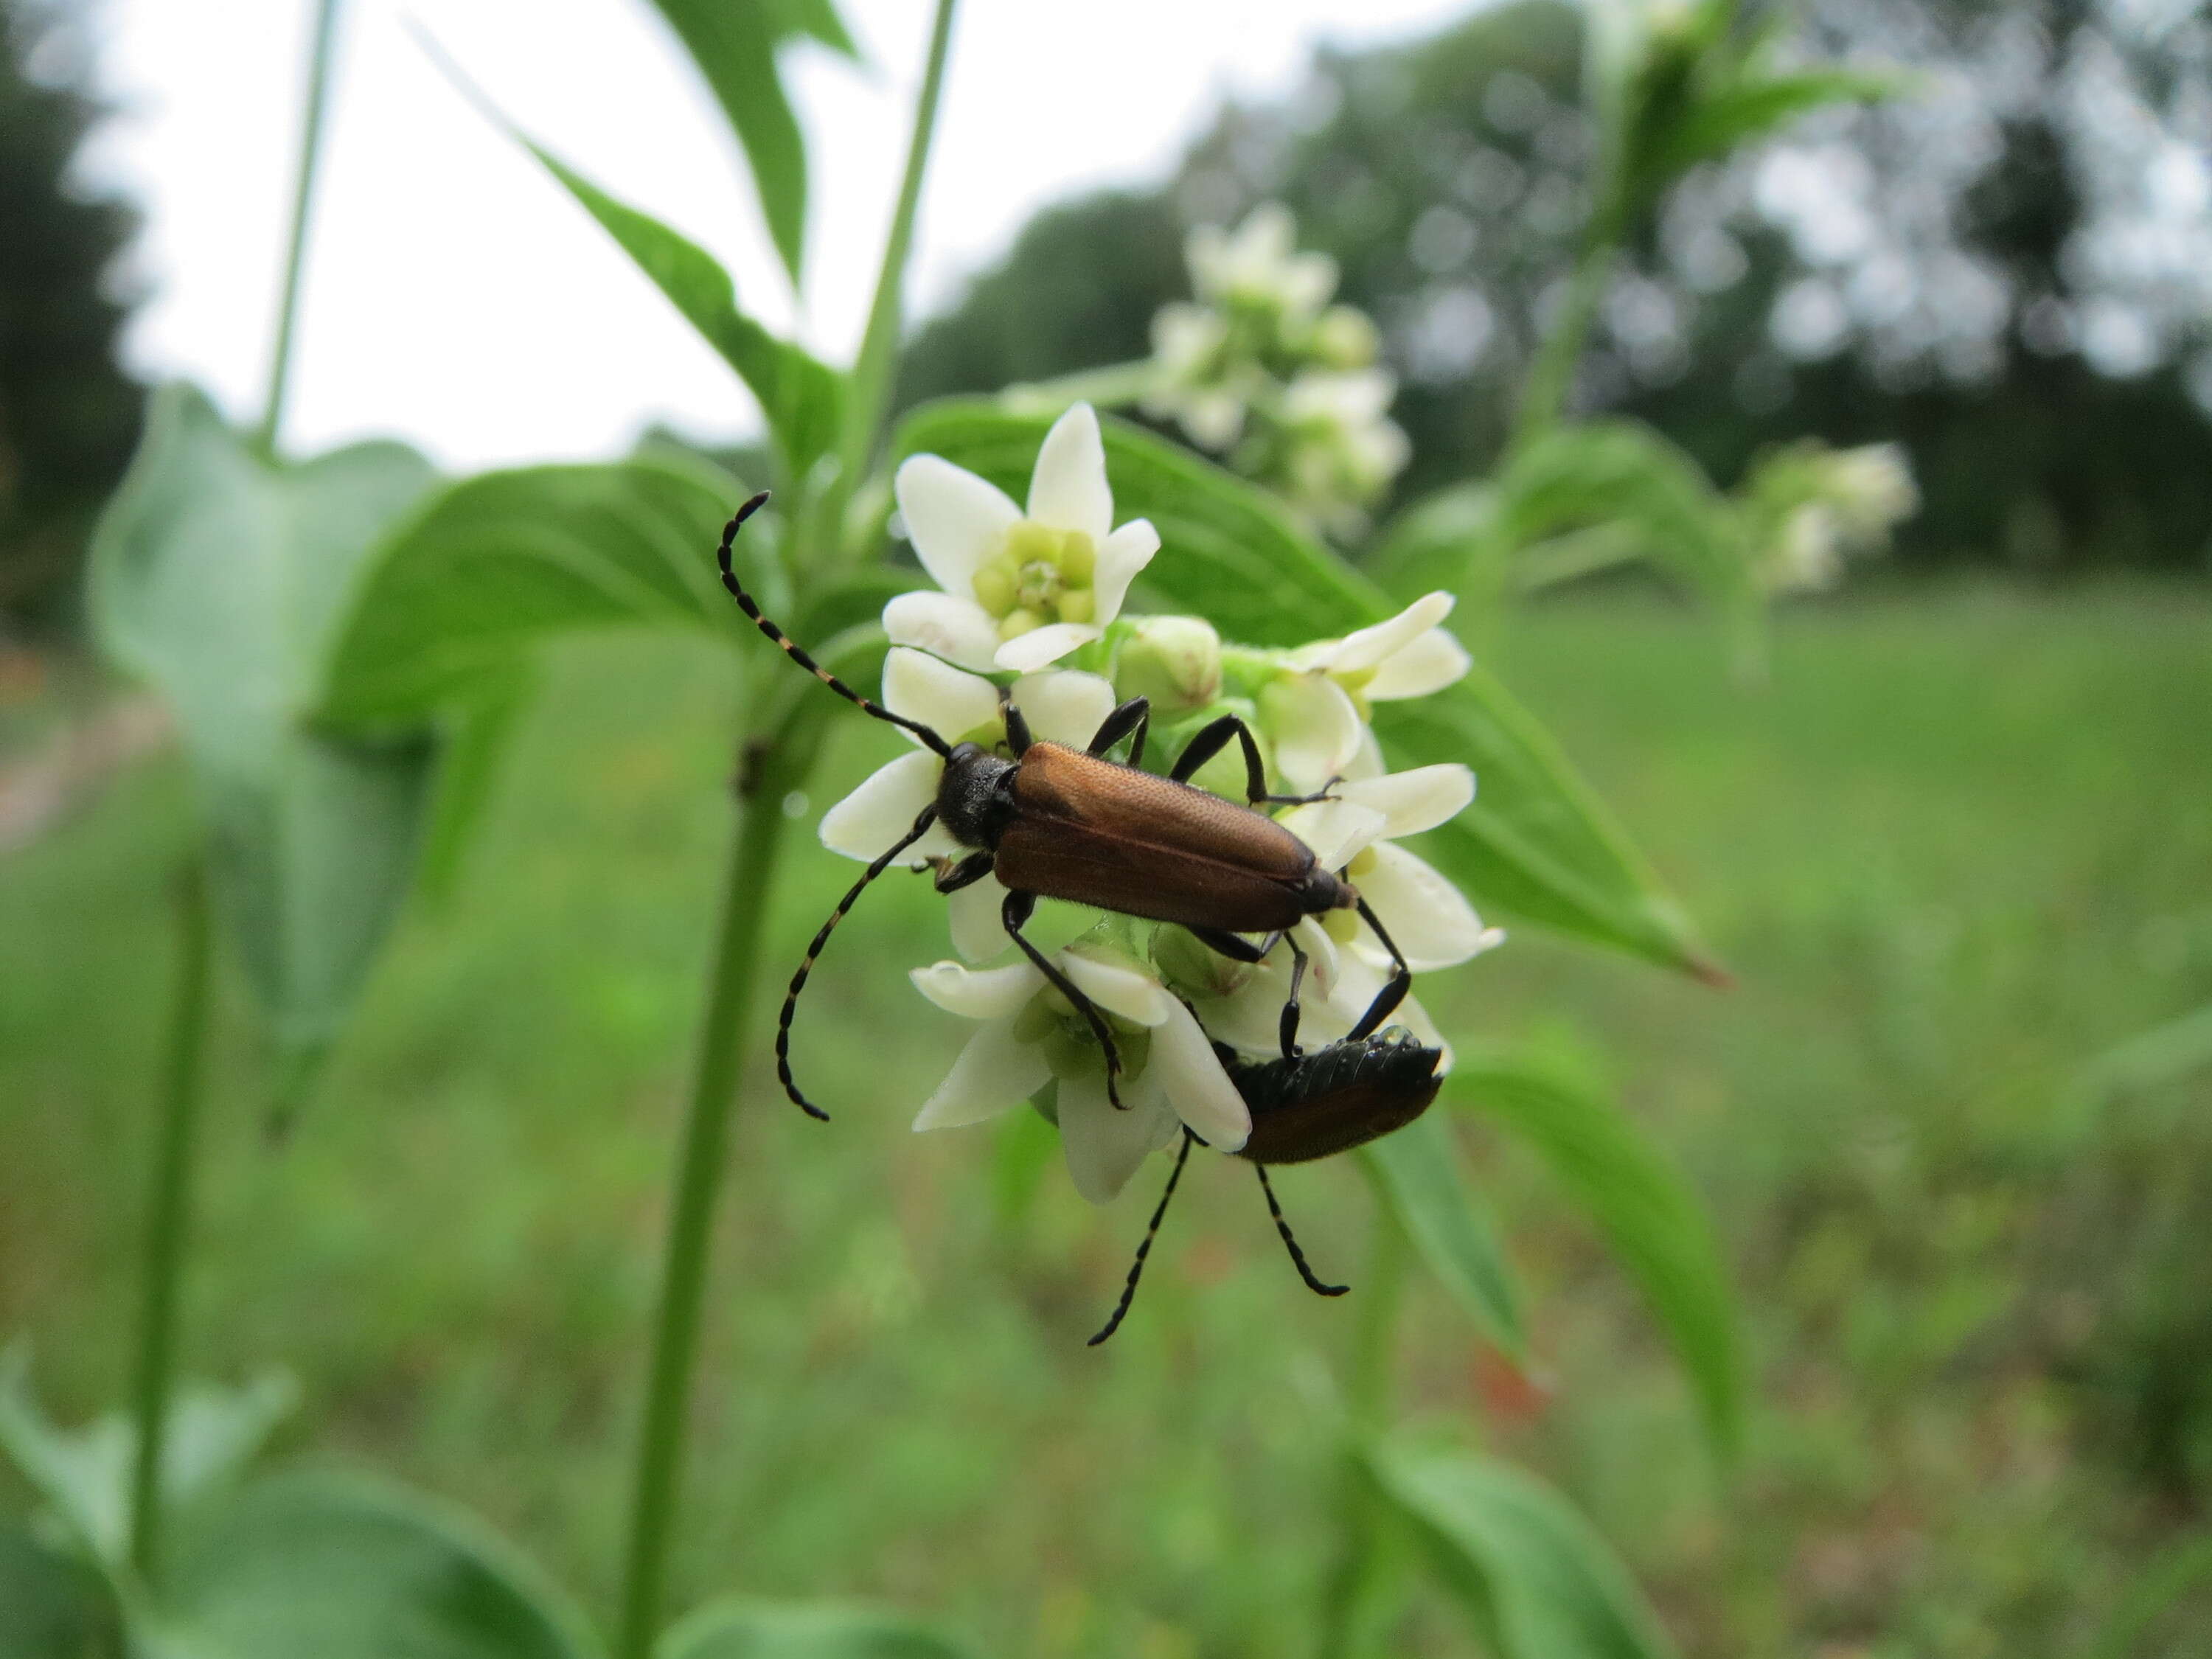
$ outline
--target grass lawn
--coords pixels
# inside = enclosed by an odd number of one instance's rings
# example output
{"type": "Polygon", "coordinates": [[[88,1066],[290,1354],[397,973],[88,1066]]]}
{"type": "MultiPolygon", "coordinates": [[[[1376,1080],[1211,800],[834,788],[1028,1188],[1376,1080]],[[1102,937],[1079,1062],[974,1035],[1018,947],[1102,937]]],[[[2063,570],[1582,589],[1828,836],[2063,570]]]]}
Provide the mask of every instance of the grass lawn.
{"type": "MultiPolygon", "coordinates": [[[[1740,982],[1725,994],[1534,935],[1421,988],[1448,1031],[1551,1044],[1601,1070],[1706,1194],[1739,1280],[1759,1403],[1744,1467],[1717,1479],[1663,1346],[1624,1279],[1523,1153],[1467,1126],[1536,1299],[1537,1388],[1506,1388],[1459,1313],[1424,1287],[1407,1311],[1408,1406],[1536,1464],[1572,1492],[1634,1564],[1691,1653],[1989,1656],[2081,1652],[2200,1525],[2212,1476],[2212,1075],[2100,1097],[2075,1084],[2092,1056],[2212,1000],[2212,606],[2202,593],[2130,589],[2049,599],[1966,589],[1813,606],[1784,617],[1764,692],[1732,687],[1711,637],[1682,614],[1624,605],[1557,605],[1515,620],[1499,661],[1666,872],[1740,982]]],[[[963,1035],[904,984],[904,968],[948,953],[927,884],[891,880],[840,933],[801,1017],[796,1054],[834,1124],[804,1121],[757,1060],[736,1133],[677,1572],[679,1606],[715,1590],[879,1596],[930,1612],[1006,1656],[1294,1656],[1331,1558],[1328,1377],[1356,1308],[1301,1291],[1244,1172],[1200,1158],[1123,1335],[1088,1352],[1153,1197],[1152,1175],[1101,1213],[1053,1175],[1028,1199],[1007,1178],[1026,1127],[912,1137],[904,1127],[963,1035]]],[[[370,1462],[484,1510],[603,1613],[611,1603],[666,1176],[722,851],[731,679],[694,647],[630,639],[565,653],[459,890],[410,914],[319,1103],[283,1153],[261,1146],[250,1012],[228,981],[185,1330],[192,1369],[229,1377],[282,1364],[305,1385],[288,1455],[370,1462]]],[[[181,769],[168,757],[132,770],[85,817],[0,866],[0,1330],[33,1336],[46,1394],[70,1417],[119,1400],[155,1048],[172,960],[166,883],[191,832],[181,769]]],[[[1279,1188],[1317,1265],[1358,1285],[1367,1197],[1350,1169],[1291,1170],[1279,1188]]],[[[795,825],[770,934],[774,986],[851,874],[795,825]]],[[[2212,1655],[2212,1586],[2150,1616],[2130,1654],[2212,1655]]],[[[811,815],[896,746],[848,721],[811,815]]],[[[1408,1626],[1409,1652],[1465,1650],[1441,1603],[1408,1626]]]]}

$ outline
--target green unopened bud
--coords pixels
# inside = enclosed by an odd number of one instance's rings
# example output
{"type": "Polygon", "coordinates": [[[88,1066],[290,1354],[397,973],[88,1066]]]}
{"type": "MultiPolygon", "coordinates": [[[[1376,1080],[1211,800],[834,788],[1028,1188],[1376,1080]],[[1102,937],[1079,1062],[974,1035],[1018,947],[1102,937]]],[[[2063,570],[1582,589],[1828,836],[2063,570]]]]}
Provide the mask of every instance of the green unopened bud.
{"type": "Polygon", "coordinates": [[[1316,321],[1313,338],[1313,351],[1326,366],[1338,369],[1366,368],[1376,361],[1380,342],[1375,325],[1363,312],[1346,305],[1331,306],[1316,321]]]}
{"type": "Polygon", "coordinates": [[[1135,623],[1115,665],[1115,688],[1121,697],[1147,696],[1156,711],[1172,714],[1205,707],[1219,697],[1222,680],[1221,641],[1216,630],[1201,618],[1172,616],[1145,617],[1135,623]]]}
{"type": "Polygon", "coordinates": [[[1200,944],[1190,933],[1182,927],[1164,927],[1158,928],[1152,945],[1152,963],[1170,987],[1184,995],[1205,999],[1226,997],[1243,987],[1257,971],[1256,965],[1237,963],[1200,944]]]}

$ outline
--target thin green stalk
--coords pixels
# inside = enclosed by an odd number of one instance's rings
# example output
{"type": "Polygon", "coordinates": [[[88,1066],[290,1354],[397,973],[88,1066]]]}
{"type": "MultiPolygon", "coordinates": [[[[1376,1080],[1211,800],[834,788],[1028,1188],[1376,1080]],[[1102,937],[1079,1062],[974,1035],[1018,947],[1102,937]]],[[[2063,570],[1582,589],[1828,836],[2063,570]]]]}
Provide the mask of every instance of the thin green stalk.
{"type": "Polygon", "coordinates": [[[196,859],[180,874],[178,894],[179,961],[165,1059],[155,1159],[147,1206],[142,1270],[136,1388],[137,1446],[131,1486],[131,1555],[137,1571],[149,1578],[156,1570],[160,1540],[161,1474],[173,1370],[179,1285],[185,1260],[190,1206],[192,1144],[201,1106],[203,1059],[208,1023],[210,928],[204,875],[196,859]]]}
{"type": "Polygon", "coordinates": [[[869,461],[884,419],[902,332],[903,282],[942,90],[957,0],[938,0],[925,74],[916,108],[904,173],[863,338],[849,381],[837,452],[839,471],[825,493],[823,522],[825,546],[834,549],[842,544],[842,518],[869,461]]]}
{"type": "Polygon", "coordinates": [[[273,458],[288,391],[307,234],[321,150],[325,109],[333,61],[338,0],[319,0],[308,59],[307,96],[284,274],[262,421],[257,436],[257,445],[264,454],[273,458]]]}
{"type": "Polygon", "coordinates": [[[619,1659],[647,1659],[659,1629],[669,1543],[679,1499],[678,1485],[714,1216],[724,1171],[727,1126],[744,1060],[749,1018],[760,985],[759,945],[784,827],[783,799],[809,770],[812,744],[788,741],[767,754],[740,799],[697,1063],[678,1164],[675,1197],[665,1241],[662,1278],[635,1475],[617,1652],[619,1659]]]}
{"type": "Polygon", "coordinates": [[[1573,272],[1560,313],[1532,366],[1517,413],[1510,447],[1517,450],[1559,418],[1619,252],[1618,236],[1602,227],[1594,228],[1573,272]]]}
{"type": "Polygon", "coordinates": [[[1346,1377],[1346,1434],[1339,1507],[1344,1532],[1337,1564],[1328,1585],[1320,1619],[1319,1659],[1352,1659],[1366,1648],[1378,1572],[1382,1564],[1382,1507],[1362,1455],[1361,1442],[1380,1433],[1389,1425],[1395,1372],[1395,1332],[1409,1258],[1409,1243],[1378,1182],[1372,1182],[1373,1208],[1370,1249],[1365,1273],[1359,1285],[1358,1311],[1346,1377]]]}

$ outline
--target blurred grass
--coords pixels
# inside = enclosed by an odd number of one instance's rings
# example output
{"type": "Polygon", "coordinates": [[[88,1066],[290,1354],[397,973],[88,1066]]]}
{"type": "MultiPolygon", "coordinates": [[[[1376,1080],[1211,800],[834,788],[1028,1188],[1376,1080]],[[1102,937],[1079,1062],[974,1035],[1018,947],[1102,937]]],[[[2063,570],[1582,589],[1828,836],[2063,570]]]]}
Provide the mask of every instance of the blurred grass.
{"type": "MultiPolygon", "coordinates": [[[[1709,1195],[1741,1279],[1761,1407],[1744,1474],[1723,1492],[1705,1462],[1692,1413],[1632,1292],[1520,1152],[1469,1128],[1537,1296],[1537,1388],[1507,1375],[1440,1295],[1417,1295],[1406,1321],[1411,1408],[1487,1418],[1486,1436],[1562,1481],[1641,1570],[1690,1651],[1959,1656],[2075,1651],[2124,1607],[2136,1566],[2194,1534],[2212,1489],[2212,1083],[2200,1077],[2099,1102],[2071,1085],[2095,1054],[2212,1000],[2212,615],[2201,595],[2123,589],[2051,601],[1968,588],[1789,614],[1764,693],[1739,693],[1699,626],[1674,611],[1593,602],[1516,617],[1502,661],[1677,885],[1741,981],[1724,995],[1533,938],[1422,988],[1449,1029],[1555,1045],[1609,1076],[1709,1195]]],[[[914,1138],[904,1126],[963,1035],[902,983],[905,967],[945,953],[939,901],[896,880],[840,933],[800,1018],[796,1052],[833,1125],[804,1121],[758,1062],[736,1138],[678,1574],[686,1600],[718,1589],[878,1595],[936,1613],[1006,1655],[1272,1656],[1300,1651],[1331,1547],[1327,1378],[1351,1318],[1299,1291],[1243,1172],[1200,1159],[1124,1334],[1087,1352],[1152,1201],[1152,1176],[1101,1215],[1052,1175],[1026,1209],[998,1200],[993,1130],[914,1138]]],[[[602,1607],[611,1589],[665,1182],[720,863],[732,683],[724,665],[675,641],[626,640],[566,653],[461,888],[444,914],[413,913],[319,1103],[284,1153],[260,1146],[248,1012],[229,985],[185,1329],[193,1368],[229,1376],[282,1362],[307,1385],[299,1451],[369,1461],[483,1510],[602,1607]]],[[[0,865],[0,1330],[33,1334],[46,1393],[73,1416],[119,1396],[152,1045],[171,966],[166,882],[189,836],[185,781],[168,759],[134,772],[63,834],[0,865]]],[[[1366,1198],[1352,1170],[1322,1166],[1280,1183],[1309,1252],[1357,1285],[1366,1198]]],[[[851,874],[797,824],[771,933],[777,979],[851,874]]],[[[2203,1655],[2212,1604],[2203,1593],[2149,1619],[2133,1652],[2203,1655]]],[[[891,749],[856,721],[844,730],[810,816],[891,749]]],[[[1411,1628],[1412,1652],[1461,1650],[1440,1608],[1411,1628]]]]}

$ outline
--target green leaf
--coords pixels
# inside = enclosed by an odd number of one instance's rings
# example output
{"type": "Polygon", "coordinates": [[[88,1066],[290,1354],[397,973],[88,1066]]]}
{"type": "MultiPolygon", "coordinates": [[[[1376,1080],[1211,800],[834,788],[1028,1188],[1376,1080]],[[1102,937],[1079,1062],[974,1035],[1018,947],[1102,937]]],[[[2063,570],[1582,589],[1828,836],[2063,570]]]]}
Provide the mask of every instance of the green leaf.
{"type": "Polygon", "coordinates": [[[1506,1256],[1487,1206],[1466,1177],[1448,1125],[1439,1118],[1426,1115],[1360,1150],[1382,1194],[1430,1267],[1474,1316],[1490,1340],[1517,1359],[1526,1352],[1517,1279],[1506,1256]]]}
{"type": "Polygon", "coordinates": [[[662,1637],[656,1649],[656,1659],[969,1659],[969,1650],[921,1623],[893,1613],[835,1604],[787,1604],[732,1598],[712,1603],[682,1620],[662,1637]]]}
{"type": "Polygon", "coordinates": [[[512,696],[514,678],[550,639],[577,631],[620,626],[692,627],[735,640],[750,628],[720,587],[713,553],[738,493],[733,481],[711,466],[659,458],[596,465],[544,466],[487,473],[450,486],[380,546],[325,684],[324,717],[344,727],[406,726],[441,710],[512,696]]]}
{"type": "Polygon", "coordinates": [[[434,483],[428,463],[397,443],[361,444],[294,465],[257,458],[197,391],[173,386],[155,394],[141,447],[94,537],[91,613],[102,647],[116,662],[157,684],[174,708],[199,787],[218,903],[279,1042],[295,1054],[318,1050],[335,1036],[404,900],[429,779],[430,750],[415,738],[382,744],[346,741],[308,729],[305,720],[371,544],[434,483]]]}
{"type": "Polygon", "coordinates": [[[777,52],[787,41],[807,38],[853,58],[859,55],[830,0],[653,0],[708,82],[745,153],[769,231],[795,285],[801,273],[807,216],[808,169],[804,137],[781,79],[777,52]]]}
{"type": "Polygon", "coordinates": [[[1604,1540],[1559,1494],[1532,1475],[1476,1453],[1437,1449],[1403,1437],[1384,1441],[1369,1451],[1369,1464],[1386,1496],[1416,1524],[1441,1575],[1462,1601],[1481,1636],[1505,1659],[1668,1659],[1676,1650],[1627,1571],[1604,1540]]]}
{"type": "Polygon", "coordinates": [[[2130,1659],[2130,1656],[2150,1653],[2141,1644],[2145,1634],[2185,1597],[2212,1581],[2212,1534],[2201,1533],[2183,1538],[2154,1554],[2128,1581],[2118,1597],[2118,1606],[2090,1640],[2078,1650],[2087,1659],[2130,1659]]]}
{"type": "MultiPolygon", "coordinates": [[[[1401,767],[1450,760],[1469,763],[1480,782],[1474,806],[1429,838],[1424,850],[1486,908],[1710,977],[1718,974],[1689,924],[1540,724],[1480,665],[1459,684],[1429,699],[1377,705],[1375,726],[1401,767]]],[[[1388,616],[1395,607],[1373,582],[1309,536],[1268,494],[1128,422],[1101,417],[1117,518],[1148,517],[1162,534],[1163,550],[1143,574],[1137,600],[1199,613],[1240,643],[1283,647],[1337,635],[1388,616]]],[[[935,453],[989,479],[1020,501],[1049,416],[1007,410],[985,400],[951,399],[928,404],[909,415],[896,435],[896,453],[935,453]]]]}
{"type": "Polygon", "coordinates": [[[0,1528],[0,1659],[88,1659],[123,1650],[112,1605],[95,1573],[18,1528],[0,1528]]]}
{"type": "Polygon", "coordinates": [[[185,1652],[234,1659],[592,1659],[602,1651],[575,1608],[526,1559],[471,1515],[398,1487],[357,1478],[293,1476],[258,1483],[177,1541],[163,1602],[165,1632],[185,1652]]]}
{"type": "Polygon", "coordinates": [[[1706,1211],[1680,1171],[1613,1102],[1556,1066],[1511,1056],[1476,1054],[1458,1056],[1447,1085],[1455,1098],[1489,1115],[1531,1145],[1575,1203],[1590,1217],[1641,1290],[1690,1378],[1711,1441],[1723,1461],[1732,1459],[1741,1444],[1745,1408],[1741,1343],[1726,1271],[1706,1211]]]}
{"type": "Polygon", "coordinates": [[[1825,66],[1790,73],[1748,76],[1701,95],[1668,129],[1642,162],[1643,189],[1649,198],[1699,163],[1722,158],[1740,146],[1759,141],[1799,116],[1834,103],[1873,101],[1895,95],[1909,84],[1899,73],[1825,66]]]}
{"type": "MultiPolygon", "coordinates": [[[[31,1389],[28,1345],[18,1341],[0,1355],[0,1447],[93,1556],[118,1565],[128,1556],[131,1477],[138,1444],[135,1419],[112,1413],[77,1431],[61,1430],[46,1417],[31,1389]]],[[[297,1389],[289,1377],[273,1372],[240,1389],[199,1382],[179,1389],[172,1401],[162,1447],[161,1496],[164,1508],[177,1510],[234,1482],[297,1403],[297,1389]]]]}

